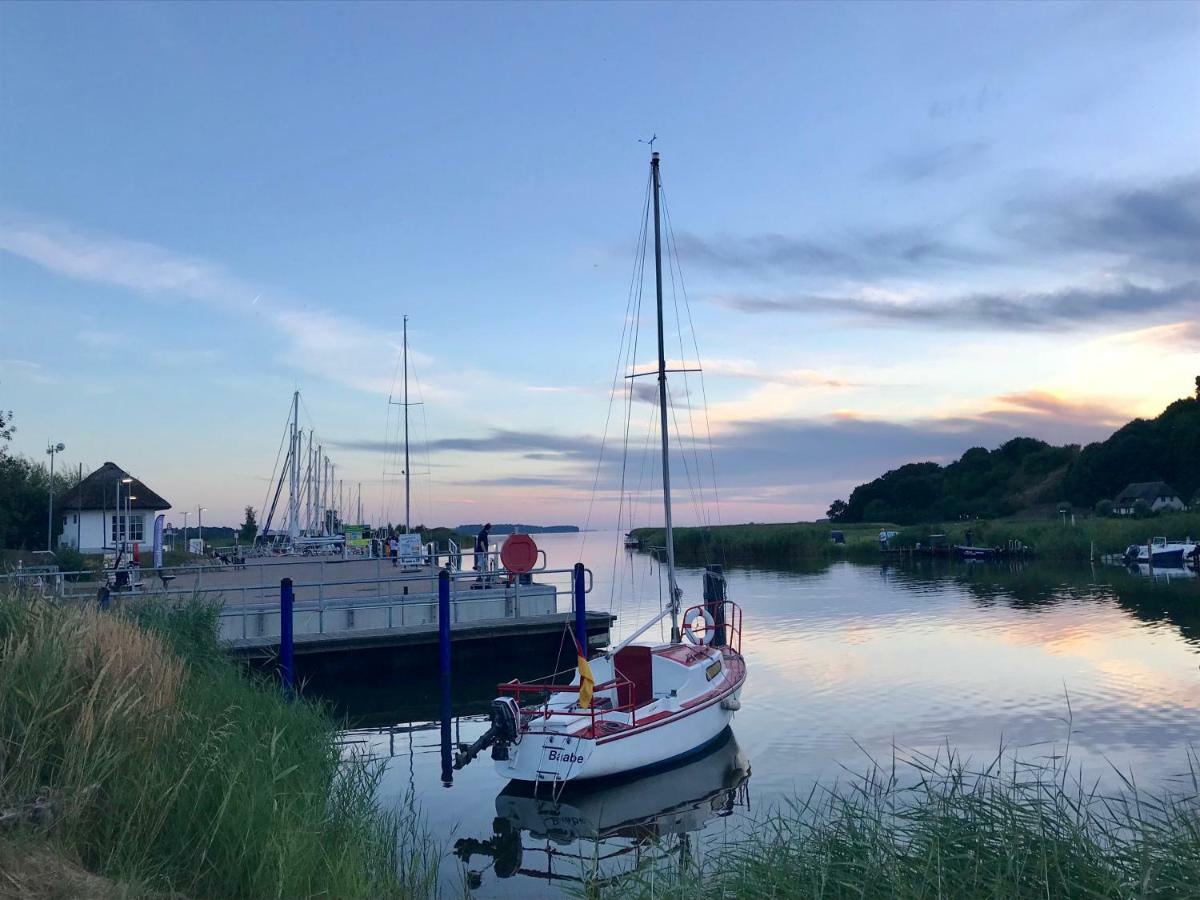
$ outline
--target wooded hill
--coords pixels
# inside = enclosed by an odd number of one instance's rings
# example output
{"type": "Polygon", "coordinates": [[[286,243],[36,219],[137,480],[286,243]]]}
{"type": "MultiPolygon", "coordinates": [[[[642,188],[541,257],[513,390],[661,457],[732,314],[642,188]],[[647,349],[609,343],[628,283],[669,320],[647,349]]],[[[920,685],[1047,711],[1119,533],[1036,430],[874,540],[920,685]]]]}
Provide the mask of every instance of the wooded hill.
{"type": "Polygon", "coordinates": [[[992,518],[1007,516],[1045,504],[1071,503],[1074,507],[1092,508],[1099,500],[1111,500],[1130,483],[1163,480],[1176,489],[1186,503],[1200,493],[1200,398],[1186,398],[1170,404],[1156,419],[1133,419],[1106,440],[1081,448],[1077,445],[1055,446],[1030,437],[1016,437],[992,451],[978,446],[967,450],[958,461],[945,466],[930,462],[906,464],[854,489],[844,506],[835,502],[830,517],[843,522],[891,522],[906,524],[973,517],[992,518]]]}

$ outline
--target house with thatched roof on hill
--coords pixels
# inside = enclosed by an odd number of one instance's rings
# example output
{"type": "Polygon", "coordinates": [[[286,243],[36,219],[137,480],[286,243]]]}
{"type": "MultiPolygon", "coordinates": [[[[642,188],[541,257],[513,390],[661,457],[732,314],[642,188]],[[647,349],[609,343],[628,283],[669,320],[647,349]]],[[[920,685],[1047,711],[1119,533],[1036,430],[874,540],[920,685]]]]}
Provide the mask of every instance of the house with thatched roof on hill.
{"type": "Polygon", "coordinates": [[[1163,481],[1152,481],[1152,482],[1132,483],[1122,490],[1113,502],[1113,511],[1115,515],[1134,515],[1136,502],[1141,499],[1154,513],[1163,510],[1181,510],[1187,507],[1176,491],[1163,481]]]}
{"type": "Polygon", "coordinates": [[[58,506],[63,526],[59,541],[60,546],[75,548],[84,553],[97,553],[129,543],[147,544],[152,540],[155,516],[171,508],[170,503],[142,482],[112,462],[107,462],[66,493],[58,506]]]}

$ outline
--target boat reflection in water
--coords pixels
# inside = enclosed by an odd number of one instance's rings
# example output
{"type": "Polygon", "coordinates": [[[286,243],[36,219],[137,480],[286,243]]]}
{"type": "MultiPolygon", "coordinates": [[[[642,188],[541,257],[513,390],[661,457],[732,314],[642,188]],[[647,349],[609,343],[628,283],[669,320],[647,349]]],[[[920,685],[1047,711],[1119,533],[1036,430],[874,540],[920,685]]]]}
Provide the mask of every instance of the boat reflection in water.
{"type": "Polygon", "coordinates": [[[1127,569],[1131,574],[1151,578],[1156,582],[1165,583],[1182,580],[1190,580],[1198,577],[1198,572],[1189,566],[1170,566],[1148,565],[1144,563],[1128,564],[1127,569]]]}
{"type": "Polygon", "coordinates": [[[726,729],[711,748],[683,764],[645,776],[565,784],[556,795],[548,786],[512,781],[497,795],[492,837],[484,841],[466,837],[455,842],[455,853],[468,867],[471,886],[479,887],[483,871],[469,868],[473,857],[490,857],[496,877],[509,878],[518,875],[552,881],[605,882],[627,869],[688,852],[690,835],[703,829],[714,818],[728,816],[737,808],[748,809],[750,766],[730,730],[726,729]],[[628,858],[625,865],[613,866],[611,861],[628,858]],[[571,847],[586,841],[589,846],[571,847]]]}

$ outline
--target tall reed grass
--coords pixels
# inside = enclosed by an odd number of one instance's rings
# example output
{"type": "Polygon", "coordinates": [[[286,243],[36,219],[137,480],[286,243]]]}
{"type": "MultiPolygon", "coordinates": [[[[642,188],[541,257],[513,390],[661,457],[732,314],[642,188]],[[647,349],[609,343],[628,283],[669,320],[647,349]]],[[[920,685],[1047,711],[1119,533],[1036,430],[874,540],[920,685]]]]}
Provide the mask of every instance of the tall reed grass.
{"type": "Polygon", "coordinates": [[[1064,756],[1024,763],[1016,754],[1001,752],[990,764],[976,769],[950,752],[934,756],[912,755],[849,782],[821,790],[755,821],[743,838],[709,846],[673,870],[636,870],[618,882],[611,896],[638,898],[840,898],[955,898],[1192,898],[1200,896],[1200,782],[1195,754],[1188,754],[1188,772],[1173,795],[1139,793],[1131,778],[1114,773],[1115,789],[1108,792],[1085,780],[1064,756]]]}
{"type": "Polygon", "coordinates": [[[364,759],[344,757],[334,725],[315,704],[284,701],[275,685],[253,680],[225,659],[216,640],[216,609],[203,603],[146,602],[116,613],[54,605],[36,597],[0,595],[0,807],[18,808],[38,796],[54,798],[54,821],[43,825],[47,839],[95,873],[191,897],[370,897],[427,896],[435,893],[438,854],[414,812],[384,813],[374,801],[379,771],[364,759]]]}

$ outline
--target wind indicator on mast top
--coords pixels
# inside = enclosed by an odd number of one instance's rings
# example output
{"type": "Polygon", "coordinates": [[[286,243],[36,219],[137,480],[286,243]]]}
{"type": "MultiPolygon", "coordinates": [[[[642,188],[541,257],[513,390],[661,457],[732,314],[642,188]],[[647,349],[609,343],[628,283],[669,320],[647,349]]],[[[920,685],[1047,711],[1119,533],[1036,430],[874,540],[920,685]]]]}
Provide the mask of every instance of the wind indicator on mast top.
{"type": "Polygon", "coordinates": [[[650,148],[653,153],[654,149],[653,145],[657,140],[657,134],[653,133],[651,138],[647,140],[645,139],[638,139],[639,143],[647,144],[650,148]]]}

